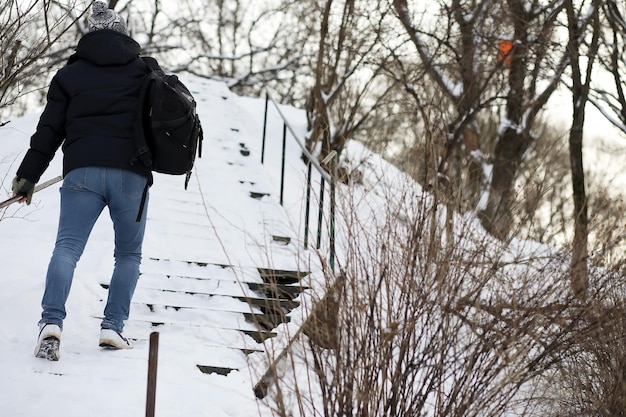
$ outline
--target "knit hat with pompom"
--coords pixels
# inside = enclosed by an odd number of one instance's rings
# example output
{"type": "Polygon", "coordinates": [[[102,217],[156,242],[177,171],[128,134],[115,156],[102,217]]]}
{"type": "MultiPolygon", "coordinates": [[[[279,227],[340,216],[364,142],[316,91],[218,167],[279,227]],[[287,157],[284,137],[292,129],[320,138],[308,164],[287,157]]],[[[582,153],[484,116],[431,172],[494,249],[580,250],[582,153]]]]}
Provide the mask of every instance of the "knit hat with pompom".
{"type": "Polygon", "coordinates": [[[98,30],[107,29],[113,30],[123,34],[128,35],[128,31],[125,23],[122,17],[114,11],[108,8],[108,2],[101,0],[96,0],[92,6],[92,15],[88,18],[89,28],[90,32],[98,30]]]}

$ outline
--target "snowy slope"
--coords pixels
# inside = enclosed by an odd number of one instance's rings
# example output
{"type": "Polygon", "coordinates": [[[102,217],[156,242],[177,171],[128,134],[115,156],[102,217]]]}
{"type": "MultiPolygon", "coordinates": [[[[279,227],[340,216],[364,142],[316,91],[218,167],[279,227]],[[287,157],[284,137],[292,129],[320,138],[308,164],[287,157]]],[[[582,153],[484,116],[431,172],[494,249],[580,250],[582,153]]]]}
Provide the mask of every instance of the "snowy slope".
{"type": "MultiPolygon", "coordinates": [[[[316,270],[299,246],[299,225],[278,203],[277,156],[268,156],[265,166],[260,164],[263,100],[237,98],[222,84],[191,77],[183,78],[197,98],[205,132],[202,158],[198,160],[188,191],[183,189],[183,177],[158,175],[151,190],[142,273],[125,333],[136,342],[133,351],[108,351],[98,348],[99,321],[106,297],[106,286],[112,270],[112,231],[106,209],[95,227],[83,257],[79,261],[68,303],[59,363],[33,358],[45,273],[55,237],[59,205],[57,184],[36,194],[32,206],[14,205],[0,213],[0,244],[2,249],[0,307],[4,328],[0,335],[0,416],[32,416],[143,415],[145,408],[149,333],[160,331],[160,345],[156,411],[160,416],[239,416],[264,415],[268,412],[255,397],[252,389],[266,363],[266,353],[243,355],[240,349],[262,350],[264,346],[239,330],[255,328],[242,317],[251,307],[233,295],[250,293],[248,283],[262,283],[257,267],[291,270],[316,270]],[[236,369],[226,375],[201,373],[197,365],[220,366],[236,369]],[[289,244],[274,240],[273,236],[292,238],[289,244]],[[167,324],[153,328],[154,322],[167,324]]],[[[0,176],[2,183],[0,199],[9,198],[10,183],[38,120],[36,113],[0,127],[0,176]]],[[[296,161],[288,167],[292,196],[285,200],[293,213],[301,213],[298,185],[303,167],[296,161]]],[[[300,321],[296,309],[291,323],[278,327],[277,350],[300,321]]],[[[60,151],[41,181],[61,173],[60,151]]],[[[267,136],[275,139],[282,126],[274,117],[267,136]]],[[[297,117],[291,123],[301,128],[305,118],[297,117]]],[[[297,150],[288,151],[297,158],[297,150]]]]}
{"type": "MultiPolygon", "coordinates": [[[[61,361],[54,363],[33,358],[46,267],[54,244],[59,205],[58,184],[36,194],[31,206],[14,205],[0,212],[0,313],[4,319],[0,340],[0,415],[32,417],[44,415],[51,417],[143,415],[145,408],[149,333],[160,332],[160,346],[156,408],[158,416],[270,416],[264,401],[257,400],[252,390],[267,366],[267,358],[276,356],[298,329],[306,309],[295,305],[309,306],[307,292],[299,294],[289,315],[290,321],[271,330],[277,335],[264,344],[253,336],[255,325],[245,318],[259,309],[245,302],[264,281],[258,268],[311,272],[305,278],[307,286],[322,279],[315,251],[302,249],[305,168],[297,145],[287,142],[283,207],[278,204],[283,126],[275,111],[270,111],[264,165],[260,163],[264,100],[238,97],[223,84],[192,77],[182,77],[197,99],[205,133],[203,149],[187,191],[183,189],[183,177],[157,175],[151,191],[142,272],[127,325],[127,335],[135,341],[134,350],[121,352],[104,351],[97,347],[100,317],[113,264],[112,229],[106,212],[101,216],[76,271],[61,346],[61,361]],[[199,367],[233,369],[225,375],[202,373],[199,367]]],[[[492,240],[472,216],[454,216],[453,236],[443,236],[443,240],[454,238],[454,261],[462,267],[448,272],[485,303],[513,300],[517,303],[550,302],[567,296],[567,254],[554,248],[515,239],[503,246],[492,240]],[[469,272],[462,268],[467,257],[477,261],[469,272]]],[[[367,247],[374,263],[378,244],[391,246],[400,253],[414,221],[435,202],[419,185],[355,142],[349,142],[344,154],[362,177],[350,186],[339,185],[337,232],[338,261],[349,265],[349,254],[367,247]],[[386,226],[398,224],[397,235],[384,242],[386,226]]],[[[35,113],[0,128],[0,200],[10,196],[10,184],[40,115],[35,113]]],[[[302,111],[286,107],[281,109],[297,132],[304,136],[305,118],[302,111]]],[[[45,181],[61,173],[60,153],[41,180],[45,181]]],[[[298,372],[299,387],[316,391],[305,372],[298,372]]],[[[431,221],[445,223],[445,209],[431,221]]],[[[365,264],[363,275],[376,271],[375,265],[365,264]]],[[[393,264],[402,264],[402,256],[394,256],[393,264]]]]}

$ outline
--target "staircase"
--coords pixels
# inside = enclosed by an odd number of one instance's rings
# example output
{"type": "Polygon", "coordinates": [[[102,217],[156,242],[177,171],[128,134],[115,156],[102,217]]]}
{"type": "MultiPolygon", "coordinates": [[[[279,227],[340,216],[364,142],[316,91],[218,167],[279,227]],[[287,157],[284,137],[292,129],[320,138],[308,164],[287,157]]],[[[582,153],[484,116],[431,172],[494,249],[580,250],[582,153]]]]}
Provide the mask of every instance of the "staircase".
{"type": "MultiPolygon", "coordinates": [[[[147,213],[148,219],[141,272],[125,331],[136,347],[134,355],[146,355],[149,333],[159,331],[161,338],[160,349],[167,358],[168,342],[189,349],[185,359],[194,363],[175,363],[182,368],[194,367],[200,375],[227,376],[238,373],[249,378],[251,392],[260,377],[266,373],[275,355],[286,347],[293,329],[287,330],[290,323],[297,329],[304,319],[300,300],[307,287],[308,268],[302,265],[300,249],[286,214],[273,194],[275,188],[247,140],[238,112],[224,105],[232,94],[226,90],[222,96],[211,97],[209,102],[199,101],[199,111],[223,112],[224,126],[205,127],[204,154],[197,162],[188,190],[184,190],[182,177],[156,174],[147,213]]],[[[104,280],[100,285],[105,290],[109,285],[104,280]]]]}
{"type": "MultiPolygon", "coordinates": [[[[196,95],[205,134],[202,158],[198,159],[187,191],[182,176],[155,175],[146,211],[148,218],[140,277],[124,332],[133,342],[134,350],[109,350],[98,347],[100,323],[112,270],[113,232],[106,211],[96,223],[75,274],[64,323],[60,362],[43,361],[32,356],[45,271],[54,242],[59,209],[58,184],[36,194],[35,203],[17,215],[27,211],[30,221],[6,218],[2,223],[5,248],[2,278],[4,285],[2,312],[9,319],[0,338],[0,365],[5,381],[0,386],[0,415],[12,416],[82,417],[88,415],[136,416],[145,413],[149,339],[152,332],[159,331],[158,374],[156,392],[156,414],[223,417],[273,416],[268,403],[257,399],[266,395],[276,360],[284,356],[291,341],[297,337],[310,308],[310,293],[321,274],[314,254],[303,250],[302,225],[298,215],[304,211],[299,196],[302,167],[297,147],[289,145],[286,171],[281,169],[280,155],[268,154],[264,165],[260,164],[263,101],[235,97],[224,84],[189,76],[181,78],[196,95]],[[288,177],[285,208],[279,204],[282,188],[278,186],[281,171],[288,177]]],[[[14,121],[2,130],[12,140],[6,143],[7,158],[17,158],[26,146],[37,119],[36,115],[14,121]]],[[[280,124],[268,125],[268,145],[280,145],[280,124]]],[[[47,171],[51,175],[61,172],[62,156],[59,152],[47,171]]],[[[4,164],[6,179],[15,167],[4,164]]]]}
{"type": "Polygon", "coordinates": [[[299,280],[307,274],[294,271],[277,271],[269,269],[239,268],[229,265],[208,264],[164,259],[148,259],[143,262],[142,272],[132,305],[131,318],[126,325],[126,332],[136,341],[144,342],[152,331],[178,336],[180,343],[194,344],[201,348],[194,365],[203,373],[227,375],[232,371],[247,371],[250,363],[249,355],[253,353],[265,353],[265,340],[278,336],[275,330],[281,324],[289,322],[292,310],[300,306],[297,298],[303,290],[299,280]]]}

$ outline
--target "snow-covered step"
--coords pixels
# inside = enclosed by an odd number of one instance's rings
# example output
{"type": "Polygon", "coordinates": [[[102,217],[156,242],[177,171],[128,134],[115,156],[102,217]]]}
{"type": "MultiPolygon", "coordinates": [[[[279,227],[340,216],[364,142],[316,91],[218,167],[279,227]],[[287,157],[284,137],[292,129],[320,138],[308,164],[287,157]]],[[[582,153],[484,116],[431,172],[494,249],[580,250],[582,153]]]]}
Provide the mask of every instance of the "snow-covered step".
{"type": "Polygon", "coordinates": [[[177,277],[157,274],[150,274],[147,276],[144,274],[138,284],[138,289],[144,289],[159,290],[167,292],[179,292],[192,295],[225,296],[229,296],[241,301],[264,308],[279,308],[294,309],[300,304],[292,298],[274,298],[276,295],[253,290],[253,288],[261,288],[257,286],[251,288],[246,282],[241,282],[222,280],[215,280],[203,278],[177,277]]]}
{"type": "Polygon", "coordinates": [[[219,279],[223,277],[227,279],[236,279],[238,276],[245,275],[246,281],[257,282],[263,280],[258,277],[256,268],[240,269],[236,271],[233,267],[227,264],[217,264],[206,261],[206,262],[188,259],[177,259],[157,258],[151,257],[143,260],[141,266],[141,273],[159,273],[189,276],[191,277],[219,279]]]}
{"type": "Polygon", "coordinates": [[[74,346],[69,343],[62,342],[61,349],[61,357],[59,361],[54,362],[33,358],[31,368],[33,373],[58,377],[84,377],[89,380],[95,377],[102,379],[109,379],[115,381],[134,377],[138,374],[145,375],[147,371],[147,348],[136,348],[125,353],[103,349],[95,345],[90,349],[74,346]],[[90,357],[90,365],[86,366],[82,360],[86,356],[90,357]],[[129,356],[128,352],[133,352],[129,356]]]}
{"type": "Polygon", "coordinates": [[[161,313],[157,314],[134,314],[135,306],[132,307],[130,319],[127,323],[125,332],[130,339],[137,340],[147,340],[150,332],[175,329],[181,327],[190,329],[188,335],[194,337],[205,332],[211,336],[204,339],[220,345],[225,345],[234,348],[259,350],[258,344],[262,344],[266,340],[276,336],[276,332],[260,329],[254,322],[246,320],[243,315],[223,312],[218,315],[213,315],[210,320],[199,321],[195,310],[174,310],[164,309],[168,314],[161,313]],[[194,313],[191,317],[186,313],[194,313]]]}
{"type": "Polygon", "coordinates": [[[197,293],[193,294],[182,293],[177,291],[167,291],[156,289],[138,288],[133,298],[134,303],[167,305],[176,308],[184,308],[201,309],[215,311],[224,311],[240,313],[248,313],[253,312],[262,313],[258,307],[250,305],[242,301],[229,296],[211,295],[197,293]]]}
{"type": "Polygon", "coordinates": [[[133,320],[138,320],[153,323],[156,325],[166,323],[189,323],[189,325],[197,325],[209,328],[222,329],[255,330],[254,325],[247,323],[241,313],[236,312],[222,311],[216,312],[212,310],[184,308],[174,308],[169,306],[157,304],[142,304],[134,302],[131,305],[130,318],[129,323],[133,320]]]}

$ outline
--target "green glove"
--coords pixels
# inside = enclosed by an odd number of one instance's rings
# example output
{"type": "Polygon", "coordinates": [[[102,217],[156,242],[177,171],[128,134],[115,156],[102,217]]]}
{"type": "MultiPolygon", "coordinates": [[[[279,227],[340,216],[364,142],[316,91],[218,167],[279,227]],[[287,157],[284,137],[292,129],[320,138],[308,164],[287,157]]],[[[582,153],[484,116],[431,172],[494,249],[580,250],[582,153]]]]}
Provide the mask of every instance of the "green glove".
{"type": "Polygon", "coordinates": [[[23,196],[27,205],[31,204],[33,194],[34,192],[35,184],[25,179],[16,176],[13,180],[12,185],[12,189],[15,196],[23,196]]]}

